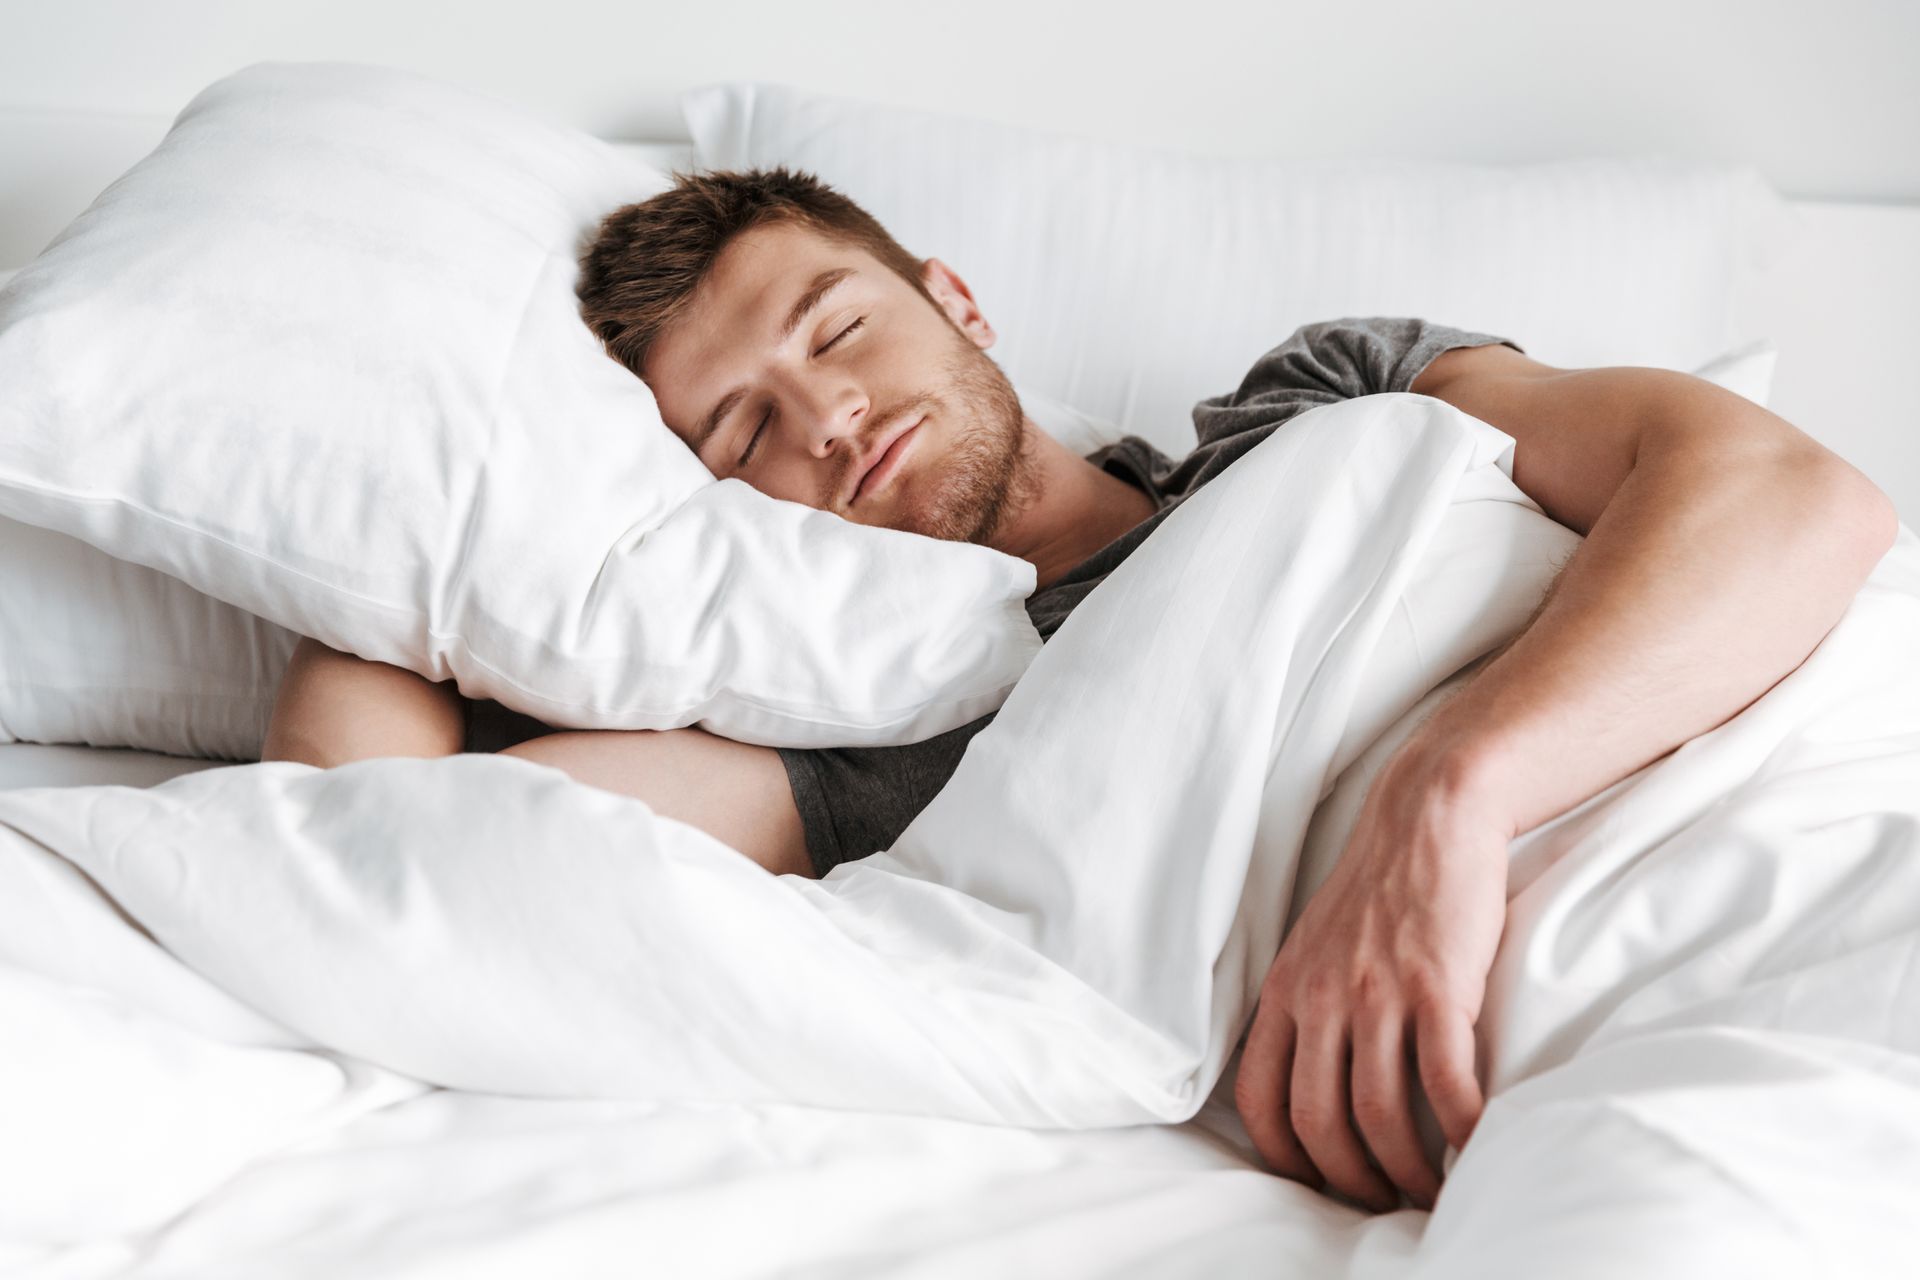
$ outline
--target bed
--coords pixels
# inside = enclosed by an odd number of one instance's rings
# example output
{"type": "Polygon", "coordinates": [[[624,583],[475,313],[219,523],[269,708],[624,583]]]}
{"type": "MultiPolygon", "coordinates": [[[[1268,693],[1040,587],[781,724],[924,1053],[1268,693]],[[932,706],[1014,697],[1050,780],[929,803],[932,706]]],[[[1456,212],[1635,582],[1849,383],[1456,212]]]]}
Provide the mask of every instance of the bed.
{"type": "MultiPolygon", "coordinates": [[[[1820,1066],[1820,1045],[1757,1086],[1795,1079],[1837,1081],[1863,1104],[1881,1105],[1888,1128],[1877,1187],[1857,1197],[1858,1222],[1782,1223],[1823,1251],[1796,1256],[1775,1238],[1741,1237],[1663,1218],[1659,1198],[1712,1186],[1738,1205],[1725,1221],[1781,1204],[1786,1153],[1751,1184],[1714,1154],[1668,1148],[1645,1110],[1611,1138],[1645,1194],[1592,1212],[1584,1254],[1539,1255],[1575,1239],[1511,1236],[1496,1253],[1485,1250],[1491,1204],[1459,1204],[1438,1228],[1412,1209],[1371,1218],[1262,1171],[1231,1104],[1232,1063],[1193,1118],[1177,1124],[1049,1130],[800,1105],[545,1099],[427,1086],[402,1074],[346,1066],[316,1086],[305,1116],[263,1140],[241,1102],[198,1119],[206,1191],[149,1230],[56,1249],[7,1244],[0,1274],[30,1276],[452,1276],[593,1275],[808,1276],[1525,1275],[1767,1273],[1825,1258],[1857,1274],[1900,1274],[1920,1241],[1884,1211],[1920,1190],[1912,1144],[1920,1140],[1920,1009],[1913,997],[1915,943],[1908,936],[1879,957],[1894,1017],[1886,1063],[1820,1066]],[[1832,1252],[1836,1231],[1849,1231],[1857,1252],[1832,1252]],[[1620,1221],[1646,1234],[1612,1240],[1620,1221]]],[[[1775,340],[1783,353],[1775,406],[1788,417],[1826,391],[1796,380],[1857,337],[1825,329],[1815,318],[1848,313],[1892,351],[1912,351],[1919,322],[1886,272],[1920,273],[1920,210],[1802,203],[1801,251],[1745,298],[1736,329],[1775,340]]],[[[1914,403],[1905,379],[1883,364],[1886,382],[1861,381],[1847,394],[1888,398],[1854,405],[1816,430],[1893,494],[1909,522],[1920,513],[1920,480],[1912,434],[1880,425],[1914,403]]],[[[139,751],[14,743],[0,746],[0,790],[113,784],[142,789],[224,765],[139,751]]],[[[115,1159],[111,1135],[169,1100],[135,1096],[105,1100],[73,1162],[115,1159]]],[[[665,165],[688,159],[683,141],[634,144],[665,165]]],[[[1806,1193],[1810,1214],[1830,1214],[1850,1197],[1806,1193]]],[[[91,1205],[70,1205],[72,1238],[86,1238],[91,1205]]],[[[1920,741],[1904,761],[1920,785],[1920,741]]],[[[1707,1036],[1691,1047],[1707,1061],[1718,1042],[1707,1036]]],[[[14,1169],[13,1194],[30,1195],[24,1172],[14,1169]]]]}

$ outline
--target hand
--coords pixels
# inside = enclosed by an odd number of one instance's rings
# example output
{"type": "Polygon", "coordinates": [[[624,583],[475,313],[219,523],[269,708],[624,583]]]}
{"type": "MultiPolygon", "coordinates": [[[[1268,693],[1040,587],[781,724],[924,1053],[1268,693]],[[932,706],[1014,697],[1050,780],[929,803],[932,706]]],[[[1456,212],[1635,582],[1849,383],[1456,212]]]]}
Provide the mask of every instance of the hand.
{"type": "Polygon", "coordinates": [[[1375,779],[1338,864],[1304,909],[1264,980],[1235,1085],[1236,1106],[1259,1154],[1282,1176],[1336,1192],[1383,1213],[1399,1207],[1396,1185],[1420,1208],[1431,1208],[1441,1177],[1424,1156],[1414,1123],[1410,1088],[1422,1086],[1445,1135],[1456,1148],[1465,1144],[1483,1108],[1473,1033],[1506,914],[1507,850],[1513,827],[1468,786],[1442,781],[1443,772],[1402,750],[1375,779]]]}

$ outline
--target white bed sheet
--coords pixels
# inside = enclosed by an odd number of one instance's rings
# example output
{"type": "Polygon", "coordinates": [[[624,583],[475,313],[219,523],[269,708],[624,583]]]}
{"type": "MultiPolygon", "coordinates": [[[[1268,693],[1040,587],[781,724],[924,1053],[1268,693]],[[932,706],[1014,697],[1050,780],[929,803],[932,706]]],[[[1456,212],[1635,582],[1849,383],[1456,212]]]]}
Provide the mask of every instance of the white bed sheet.
{"type": "MultiPolygon", "coordinates": [[[[1379,1242],[1358,1254],[1403,1260],[1418,1242],[1420,1213],[1373,1219],[1261,1170],[1231,1102],[1232,1064],[1208,1102],[1185,1124],[1082,1131],[1044,1131],[800,1106],[558,1101],[441,1090],[392,1073],[343,1079],[307,1119],[316,1136],[243,1164],[212,1194],[146,1236],[41,1252],[0,1244],[0,1276],[632,1276],[973,1276],[993,1274],[1081,1277],[1239,1274],[1281,1266],[1326,1275],[1356,1256],[1355,1232],[1379,1242]]],[[[224,764],[133,750],[0,743],[0,790],[108,784],[142,788],[224,764]]],[[[223,1146],[218,1119],[205,1130],[209,1149],[223,1146]]]]}
{"type": "Polygon", "coordinates": [[[921,1118],[847,1113],[795,1106],[713,1106],[534,1100],[431,1089],[377,1108],[319,1138],[251,1163],[189,1211],[144,1239],[49,1255],[0,1257],[0,1275],[67,1277],[460,1277],[528,1277],[1006,1276],[1117,1277],[1335,1273],[1357,1254],[1402,1260],[1417,1244],[1422,1215],[1411,1210],[1371,1221],[1300,1186],[1257,1171],[1227,1130],[1238,1126],[1225,1099],[1184,1125],[1075,1132],[1037,1132],[921,1118]]]}
{"type": "MultiPolygon", "coordinates": [[[[1424,1215],[1409,1211],[1374,1220],[1261,1170],[1232,1104],[1230,1069],[1203,1109],[1184,1124],[1081,1131],[1040,1131],[798,1106],[550,1101],[444,1090],[393,1077],[342,1090],[331,1106],[362,1113],[246,1166],[185,1214],[140,1240],[44,1253],[0,1251],[0,1277],[355,1277],[694,1276],[982,1276],[1136,1277],[1245,1274],[1283,1266],[1301,1274],[1330,1274],[1354,1257],[1378,1256],[1391,1275],[1417,1245],[1424,1215]]],[[[143,787],[221,764],[145,752],[31,744],[0,744],[0,788],[110,784],[143,787]]]]}
{"type": "MultiPolygon", "coordinates": [[[[1064,1132],[778,1104],[546,1100],[434,1089],[390,1070],[302,1054],[309,1095],[272,1143],[180,1060],[173,1073],[211,1099],[190,1158],[147,1150],[156,1167],[214,1174],[181,1213],[163,1203],[151,1229],[91,1246],[0,1255],[0,1274],[44,1276],[981,1276],[1518,1276],[1908,1274],[1920,1237],[1908,1207],[1920,1182],[1920,1058],[1914,1057],[1915,833],[1911,787],[1920,741],[1912,730],[1867,752],[1837,728],[1870,710],[1861,690],[1881,678],[1870,635],[1853,628],[1850,645],[1778,688],[1754,717],[1518,843],[1512,936],[1491,976],[1488,1012],[1495,1027],[1488,1114],[1443,1188],[1438,1210],[1370,1217],[1257,1169],[1230,1106],[1231,1061],[1201,1111],[1187,1123],[1064,1132]],[[1693,806],[1697,779],[1746,760],[1775,781],[1772,795],[1693,806]],[[1835,824],[1816,820],[1824,806],[1876,818],[1835,824]],[[1830,717],[1803,735],[1793,727],[1810,712],[1830,717]]],[[[26,767],[126,771],[135,753],[7,748],[11,777],[26,767]]],[[[141,1100],[75,1086],[95,1134],[140,1121],[141,1100]]],[[[141,945],[131,924],[94,911],[95,932],[52,930],[76,941],[141,945]]],[[[70,1145],[75,1169],[135,1154],[108,1141],[70,1145]]],[[[1884,697],[1920,716],[1920,687],[1903,675],[1884,697]]],[[[1907,534],[1905,596],[1920,600],[1920,549],[1907,534]]],[[[21,1094],[60,1106],[55,1090],[10,1092],[14,1123],[34,1117],[21,1094]]],[[[0,1224],[32,1194],[31,1182],[0,1194],[0,1224]]],[[[62,1196],[70,1222],[115,1209],[62,1196]]],[[[268,859],[279,851],[264,840],[238,849],[268,859]]],[[[195,764],[149,759],[135,766],[164,771],[195,764]]],[[[63,879],[73,901],[89,897],[84,881],[63,879]]],[[[13,1044],[12,1065],[42,1046],[13,1044]]],[[[28,1176],[58,1186],[44,1165],[28,1176]]]]}
{"type": "MultiPolygon", "coordinates": [[[[46,1045],[18,1045],[11,1079],[28,1081],[40,1060],[42,1087],[8,1091],[11,1114],[47,1159],[30,1169],[0,1161],[0,1240],[12,1239],[17,1273],[64,1276],[477,1276],[657,1274],[675,1276],[1138,1276],[1285,1273],[1405,1275],[1429,1217],[1415,1210],[1373,1217],[1261,1170],[1232,1106],[1232,1058],[1191,1120],[1067,1131],[778,1103],[559,1100],[437,1089],[392,1069],[322,1053],[287,1054],[276,1026],[227,998],[203,992],[195,1009],[236,1032],[225,1044],[179,1043],[156,1021],[123,1038],[132,1067],[62,1051],[69,1025],[142,1012],[140,1001],[60,1006],[64,1019],[42,1019],[46,1045]],[[194,1150],[138,1137],[108,1152],[118,1125],[139,1125],[142,1105],[188,1111],[194,1150]],[[133,1176],[85,1178],[90,1162],[119,1156],[133,1176]],[[41,1095],[40,1116],[18,1107],[20,1093],[41,1095]],[[75,1182],[94,1188],[90,1199],[60,1193],[75,1182]],[[102,1231],[104,1222],[139,1224],[135,1231],[102,1231]]],[[[85,987],[86,969],[147,993],[179,980],[131,917],[101,909],[92,888],[107,881],[37,857],[53,844],[21,849],[6,890],[17,912],[41,903],[22,939],[30,953],[36,932],[65,958],[51,973],[28,966],[0,996],[27,1010],[49,980],[85,987]]],[[[112,782],[141,787],[206,765],[136,752],[13,746],[0,759],[11,786],[112,782]]],[[[477,847],[447,824],[459,804],[424,795],[417,812],[471,854],[477,847]]],[[[293,854],[262,840],[231,845],[246,865],[293,854]]],[[[211,807],[182,815],[196,840],[220,824],[211,807]]],[[[300,943],[276,923],[279,941],[300,943]]]]}

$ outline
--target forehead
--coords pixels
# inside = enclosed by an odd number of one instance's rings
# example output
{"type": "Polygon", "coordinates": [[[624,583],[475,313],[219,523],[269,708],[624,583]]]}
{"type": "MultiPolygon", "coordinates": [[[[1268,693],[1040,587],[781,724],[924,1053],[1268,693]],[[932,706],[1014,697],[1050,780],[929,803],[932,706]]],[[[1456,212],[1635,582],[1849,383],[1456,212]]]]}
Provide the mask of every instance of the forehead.
{"type": "Polygon", "coordinates": [[[809,227],[785,222],[757,226],[734,237],[724,248],[692,295],[687,308],[659,334],[648,353],[644,376],[661,399],[728,376],[730,370],[773,351],[787,310],[821,270],[852,266],[871,287],[885,268],[867,252],[829,239],[809,227]]]}

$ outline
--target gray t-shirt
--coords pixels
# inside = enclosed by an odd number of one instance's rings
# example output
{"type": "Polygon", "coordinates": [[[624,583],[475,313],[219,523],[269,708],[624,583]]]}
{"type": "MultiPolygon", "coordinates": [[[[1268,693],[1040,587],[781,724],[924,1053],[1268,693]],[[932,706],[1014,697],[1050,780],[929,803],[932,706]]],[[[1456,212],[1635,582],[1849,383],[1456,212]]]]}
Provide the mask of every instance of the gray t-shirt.
{"type": "MultiPolygon", "coordinates": [[[[1147,538],[1178,503],[1205,485],[1290,418],[1316,406],[1376,393],[1404,392],[1433,359],[1447,350],[1500,343],[1525,352],[1510,339],[1447,327],[1416,318],[1353,317],[1306,325],[1254,363],[1237,390],[1197,402],[1192,412],[1198,445],[1177,463],[1138,435],[1125,437],[1086,456],[1088,460],[1146,492],[1156,504],[1156,512],[1027,599],[1026,610],[1043,640],[1051,637],[1075,606],[1147,538]]],[[[952,777],[971,738],[994,720],[993,713],[919,743],[891,747],[779,748],[804,827],[807,850],[817,874],[824,876],[834,865],[886,850],[952,777]]]]}

